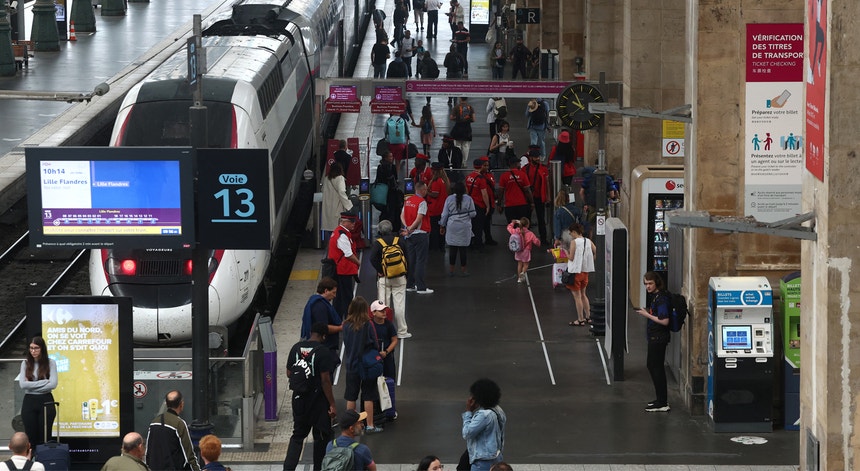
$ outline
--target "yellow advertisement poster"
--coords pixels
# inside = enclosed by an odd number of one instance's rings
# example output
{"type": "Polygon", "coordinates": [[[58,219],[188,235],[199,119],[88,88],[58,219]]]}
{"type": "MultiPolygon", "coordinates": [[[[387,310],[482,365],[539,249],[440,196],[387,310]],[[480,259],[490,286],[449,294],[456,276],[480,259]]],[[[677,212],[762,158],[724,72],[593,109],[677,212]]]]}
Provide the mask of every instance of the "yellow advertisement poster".
{"type": "Polygon", "coordinates": [[[120,433],[119,336],[118,322],[119,310],[116,304],[43,304],[42,309],[42,330],[48,349],[49,357],[56,361],[58,372],[58,386],[53,392],[54,398],[60,403],[55,428],[60,426],[59,437],[119,437],[120,433]]]}

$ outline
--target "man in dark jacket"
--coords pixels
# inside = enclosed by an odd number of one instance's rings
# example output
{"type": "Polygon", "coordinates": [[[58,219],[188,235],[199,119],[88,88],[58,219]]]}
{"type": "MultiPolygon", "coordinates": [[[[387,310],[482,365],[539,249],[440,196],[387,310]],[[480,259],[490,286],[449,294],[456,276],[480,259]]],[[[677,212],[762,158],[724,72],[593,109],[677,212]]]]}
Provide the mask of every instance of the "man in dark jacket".
{"type": "Polygon", "coordinates": [[[386,78],[408,78],[408,70],[406,65],[404,61],[402,60],[400,51],[399,50],[395,52],[395,58],[388,66],[386,78]]]}
{"type": "Polygon", "coordinates": [[[390,56],[390,51],[388,45],[387,37],[383,37],[372,47],[371,54],[371,61],[374,71],[374,78],[385,78],[387,60],[390,56]]]}
{"type": "Polygon", "coordinates": [[[153,470],[182,470],[189,466],[192,471],[201,471],[195,454],[186,423],[180,416],[184,406],[184,402],[181,392],[174,390],[167,393],[165,397],[166,412],[155,417],[149,427],[146,443],[146,462],[153,470]]]}

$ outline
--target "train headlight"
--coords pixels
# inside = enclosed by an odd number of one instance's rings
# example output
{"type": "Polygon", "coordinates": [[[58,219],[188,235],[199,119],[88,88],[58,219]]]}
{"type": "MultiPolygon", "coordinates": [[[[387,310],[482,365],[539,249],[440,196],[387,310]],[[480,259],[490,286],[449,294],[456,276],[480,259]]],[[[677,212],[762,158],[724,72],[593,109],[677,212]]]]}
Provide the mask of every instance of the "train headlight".
{"type": "Polygon", "coordinates": [[[133,259],[123,259],[109,258],[106,263],[106,267],[109,275],[135,276],[137,273],[137,261],[133,259]]]}

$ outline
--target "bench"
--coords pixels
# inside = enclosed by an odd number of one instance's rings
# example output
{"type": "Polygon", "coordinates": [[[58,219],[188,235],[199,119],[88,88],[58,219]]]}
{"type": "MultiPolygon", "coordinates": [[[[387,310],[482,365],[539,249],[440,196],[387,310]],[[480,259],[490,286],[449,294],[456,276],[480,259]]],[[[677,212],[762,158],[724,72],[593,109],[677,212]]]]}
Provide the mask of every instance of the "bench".
{"type": "Polygon", "coordinates": [[[33,41],[13,41],[12,47],[14,60],[18,69],[28,68],[29,58],[33,56],[31,51],[33,51],[33,41]]]}

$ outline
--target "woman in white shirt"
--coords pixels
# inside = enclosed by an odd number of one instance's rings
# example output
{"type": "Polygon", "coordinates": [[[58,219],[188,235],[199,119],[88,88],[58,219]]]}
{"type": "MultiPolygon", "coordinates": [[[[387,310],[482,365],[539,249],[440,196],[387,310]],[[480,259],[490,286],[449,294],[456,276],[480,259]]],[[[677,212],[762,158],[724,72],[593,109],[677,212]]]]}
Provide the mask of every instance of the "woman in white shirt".
{"type": "Polygon", "coordinates": [[[52,392],[57,386],[58,382],[56,362],[48,357],[47,347],[43,338],[37,336],[31,340],[27,354],[21,364],[19,379],[19,385],[25,394],[23,400],[21,413],[26,433],[33,448],[45,442],[45,424],[47,421],[47,430],[51,431],[56,414],[52,392]],[[46,408],[45,403],[51,403],[46,408]]]}
{"type": "Polygon", "coordinates": [[[584,236],[584,227],[578,223],[574,223],[569,228],[569,232],[572,239],[568,251],[568,264],[567,271],[575,275],[566,286],[571,292],[574,299],[577,317],[576,321],[568,322],[572,326],[584,326],[590,324],[590,304],[586,294],[586,290],[588,283],[588,272],[595,272],[594,259],[596,248],[592,242],[584,236]]]}
{"type": "Polygon", "coordinates": [[[322,225],[321,229],[330,232],[335,230],[338,225],[341,212],[352,210],[353,204],[346,193],[346,185],[342,167],[339,163],[335,162],[330,166],[328,175],[323,180],[322,191],[322,225]]]}

